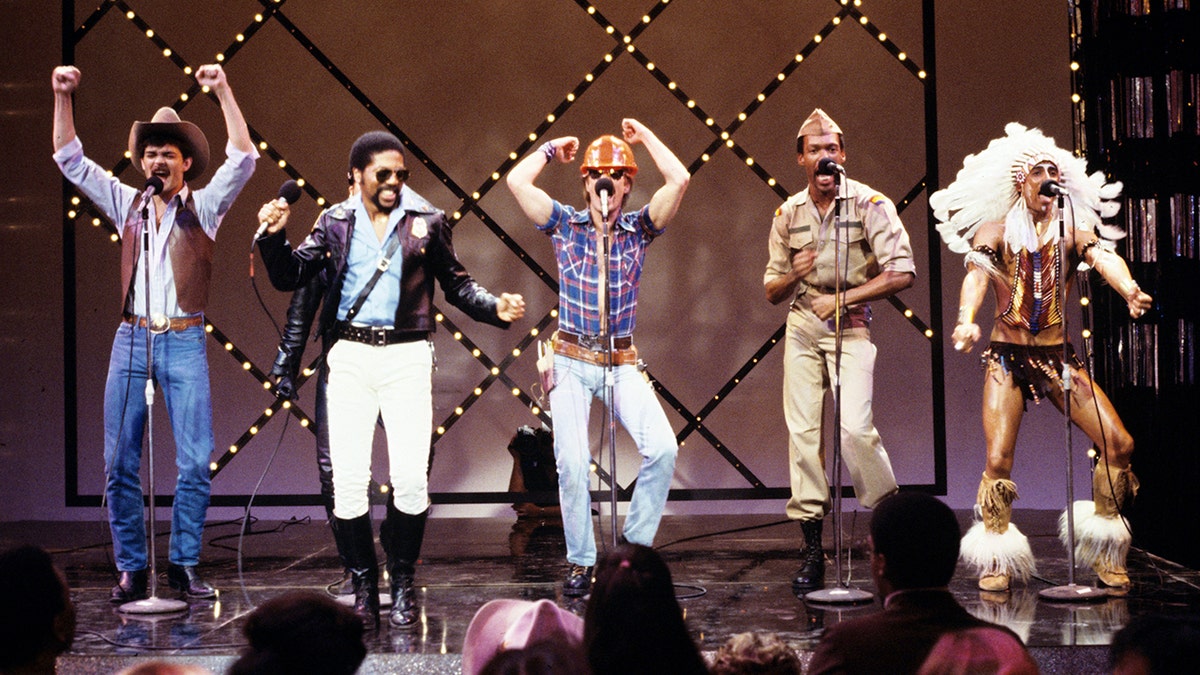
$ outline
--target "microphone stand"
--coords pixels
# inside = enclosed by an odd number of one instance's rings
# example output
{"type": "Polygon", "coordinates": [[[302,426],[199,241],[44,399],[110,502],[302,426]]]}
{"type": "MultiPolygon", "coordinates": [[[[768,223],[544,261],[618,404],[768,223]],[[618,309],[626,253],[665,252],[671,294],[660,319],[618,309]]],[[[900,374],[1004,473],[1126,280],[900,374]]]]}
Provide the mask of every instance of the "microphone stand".
{"type": "Polygon", "coordinates": [[[833,464],[832,471],[834,480],[833,517],[836,586],[832,588],[814,590],[804,596],[806,601],[823,604],[859,604],[869,602],[874,598],[874,594],[868,591],[849,587],[842,577],[842,554],[843,548],[842,517],[842,487],[841,366],[843,327],[842,323],[843,307],[844,274],[848,271],[848,229],[842,221],[841,204],[847,190],[840,172],[835,170],[833,174],[838,193],[835,197],[833,217],[835,256],[835,269],[842,268],[841,272],[835,273],[835,285],[834,329],[835,335],[834,370],[831,389],[833,404],[833,464]],[[845,233],[847,241],[842,243],[840,230],[845,233]]]}
{"type": "MultiPolygon", "coordinates": [[[[119,612],[130,614],[153,615],[185,611],[189,605],[180,599],[158,598],[157,593],[158,579],[156,561],[156,512],[154,479],[153,406],[155,398],[154,385],[153,337],[157,323],[151,316],[150,298],[151,294],[151,267],[149,201],[148,197],[141,209],[142,239],[142,259],[145,294],[146,328],[146,364],[147,378],[144,392],[147,409],[145,454],[148,460],[148,476],[147,487],[149,495],[148,509],[149,515],[149,594],[147,598],[124,603],[117,608],[119,612]]],[[[137,323],[135,311],[135,328],[137,323]]]]}
{"type": "Polygon", "coordinates": [[[615,402],[615,375],[614,362],[615,346],[610,319],[610,289],[611,249],[609,215],[609,195],[612,190],[609,188],[600,192],[603,220],[601,234],[603,267],[598,290],[600,294],[599,308],[601,320],[600,331],[605,353],[604,399],[606,411],[606,423],[609,452],[610,506],[610,522],[614,547],[618,544],[620,535],[617,527],[618,513],[619,488],[616,476],[616,427],[615,402]]]}
{"type": "Polygon", "coordinates": [[[1038,596],[1049,601],[1066,602],[1081,602],[1098,601],[1107,598],[1107,592],[1096,587],[1077,585],[1075,581],[1075,553],[1074,506],[1071,404],[1071,373],[1069,364],[1068,315],[1068,253],[1065,236],[1064,195],[1059,191],[1057,201],[1059,233],[1056,249],[1059,255],[1060,310],[1062,317],[1063,344],[1061,377],[1062,381],[1066,455],[1066,509],[1068,568],[1068,583],[1040,590],[1038,596]]]}

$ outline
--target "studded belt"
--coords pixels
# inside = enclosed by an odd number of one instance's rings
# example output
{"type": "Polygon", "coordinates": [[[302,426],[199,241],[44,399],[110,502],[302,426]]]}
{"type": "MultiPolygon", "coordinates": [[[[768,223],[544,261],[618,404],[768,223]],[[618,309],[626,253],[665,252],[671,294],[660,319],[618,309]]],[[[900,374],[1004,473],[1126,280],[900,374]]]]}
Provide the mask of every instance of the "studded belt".
{"type": "Polygon", "coordinates": [[[341,339],[376,346],[383,346],[427,340],[430,335],[427,331],[409,331],[391,328],[386,328],[370,326],[356,326],[344,321],[337,322],[337,337],[341,339]]]}

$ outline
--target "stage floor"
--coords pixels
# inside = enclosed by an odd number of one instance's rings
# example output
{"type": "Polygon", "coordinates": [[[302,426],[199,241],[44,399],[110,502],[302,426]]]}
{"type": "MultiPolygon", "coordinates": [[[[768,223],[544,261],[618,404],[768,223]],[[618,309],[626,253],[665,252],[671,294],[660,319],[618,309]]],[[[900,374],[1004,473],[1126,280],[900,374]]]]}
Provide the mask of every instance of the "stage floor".
{"type": "MultiPolygon", "coordinates": [[[[148,657],[192,662],[221,673],[244,643],[240,632],[245,615],[266,599],[293,588],[323,591],[341,578],[332,540],[324,521],[254,522],[241,537],[241,522],[208,524],[202,556],[202,575],[222,591],[218,601],[194,602],[183,614],[147,619],[118,613],[107,597],[114,582],[106,525],[99,523],[0,523],[0,546],[34,543],[47,548],[66,575],[78,613],[78,632],[72,651],[60,659],[60,673],[108,673],[148,657]]],[[[368,636],[369,656],[362,673],[457,673],[465,629],[478,606],[496,598],[549,599],[582,614],[584,601],[561,597],[565,553],[560,523],[514,519],[430,519],[417,579],[424,617],[415,630],[388,629],[385,614],[381,630],[368,636]]],[[[667,516],[655,543],[670,566],[689,628],[703,651],[712,652],[732,634],[747,631],[775,631],[807,659],[824,626],[880,609],[879,599],[865,606],[824,608],[807,605],[791,593],[790,580],[798,565],[799,526],[777,517],[759,515],[667,516]]],[[[1068,582],[1066,555],[1056,536],[1056,513],[1018,511],[1014,519],[1030,538],[1039,567],[1039,576],[1006,596],[982,597],[973,578],[961,564],[950,590],[973,614],[1007,625],[1024,638],[1045,672],[1104,672],[1110,636],[1134,616],[1158,612],[1193,612],[1200,608],[1200,573],[1135,549],[1128,560],[1134,588],[1126,595],[1088,604],[1061,605],[1039,600],[1038,590],[1068,582]]],[[[842,563],[852,586],[873,591],[863,556],[867,511],[844,517],[845,540],[853,552],[842,563]]],[[[1076,574],[1078,584],[1096,583],[1088,569],[1076,574]]],[[[826,525],[825,550],[832,549],[832,528],[826,525]]],[[[159,596],[173,597],[163,580],[159,596]]],[[[162,556],[167,545],[163,535],[157,546],[162,556]]],[[[970,514],[958,514],[965,528],[970,514]]]]}

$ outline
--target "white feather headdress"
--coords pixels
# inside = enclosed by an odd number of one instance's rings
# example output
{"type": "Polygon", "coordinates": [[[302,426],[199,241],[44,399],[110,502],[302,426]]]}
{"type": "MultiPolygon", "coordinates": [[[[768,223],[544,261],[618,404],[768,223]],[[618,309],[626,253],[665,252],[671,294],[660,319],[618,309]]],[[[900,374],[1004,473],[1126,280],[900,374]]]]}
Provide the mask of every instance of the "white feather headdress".
{"type": "Polygon", "coordinates": [[[1038,129],[1030,129],[1018,123],[1008,123],[1005,128],[1006,136],[991,141],[984,151],[967,156],[954,182],[930,196],[929,204],[938,222],[937,229],[951,250],[958,253],[970,252],[973,235],[983,223],[1002,221],[1021,199],[1020,187],[1030,169],[1040,163],[1050,161],[1058,168],[1060,181],[1069,193],[1077,229],[1097,232],[1101,237],[1112,240],[1126,236],[1119,227],[1103,224],[1101,219],[1115,215],[1120,206],[1115,200],[1123,189],[1120,182],[1107,183],[1102,171],[1087,175],[1086,160],[1058,147],[1052,138],[1046,136],[1038,129]]]}

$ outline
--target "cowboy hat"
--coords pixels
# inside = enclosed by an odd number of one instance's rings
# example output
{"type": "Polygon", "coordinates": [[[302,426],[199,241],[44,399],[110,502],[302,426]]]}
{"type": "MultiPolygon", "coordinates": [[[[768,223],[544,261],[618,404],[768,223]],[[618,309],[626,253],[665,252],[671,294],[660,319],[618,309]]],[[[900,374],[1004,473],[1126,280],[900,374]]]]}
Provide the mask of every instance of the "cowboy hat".
{"type": "Polygon", "coordinates": [[[496,654],[506,650],[520,649],[543,640],[566,641],[577,646],[582,643],[583,619],[545,599],[534,602],[514,599],[501,599],[488,602],[478,610],[467,628],[462,655],[462,672],[466,675],[477,675],[496,654]]]}
{"type": "Polygon", "coordinates": [[[208,141],[202,131],[194,123],[182,121],[172,107],[161,107],[149,122],[135,121],[131,129],[128,143],[131,158],[137,166],[141,167],[141,156],[146,144],[146,139],[153,136],[166,137],[178,143],[185,157],[191,157],[192,161],[191,165],[184,175],[184,180],[192,180],[202,175],[207,166],[210,154],[208,141]]]}

